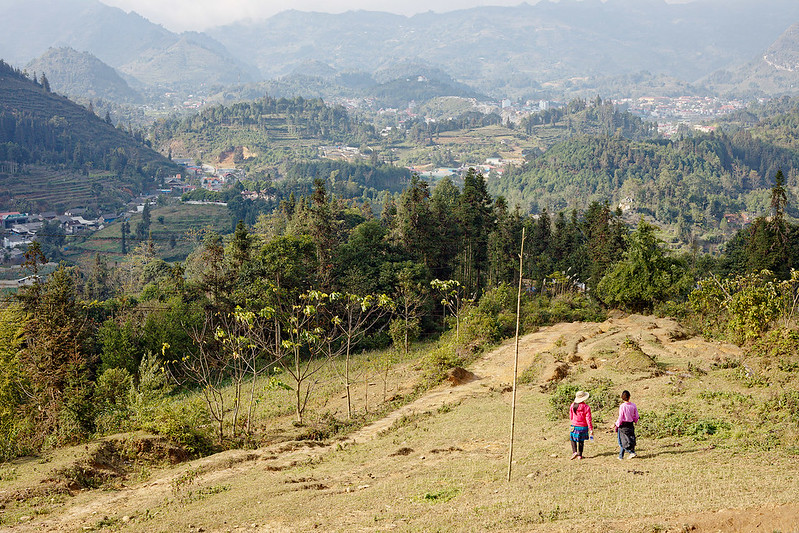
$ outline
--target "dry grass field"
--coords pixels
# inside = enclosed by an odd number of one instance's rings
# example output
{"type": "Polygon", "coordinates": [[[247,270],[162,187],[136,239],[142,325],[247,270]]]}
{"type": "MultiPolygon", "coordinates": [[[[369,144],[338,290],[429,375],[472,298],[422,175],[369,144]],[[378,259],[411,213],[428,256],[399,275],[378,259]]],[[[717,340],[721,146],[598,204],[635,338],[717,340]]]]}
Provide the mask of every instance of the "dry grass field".
{"type": "MultiPolygon", "coordinates": [[[[548,327],[522,338],[514,451],[511,478],[507,481],[514,344],[510,341],[487,353],[469,369],[476,378],[443,384],[384,417],[341,438],[322,441],[286,441],[251,450],[233,450],[185,463],[134,468],[95,489],[42,490],[55,473],[88,458],[99,467],[112,442],[128,442],[169,457],[168,444],[142,436],[119,436],[47,456],[0,466],[1,529],[12,531],[343,531],[554,531],[619,532],[748,531],[799,532],[799,461],[795,422],[774,418],[779,404],[768,403],[796,390],[796,384],[785,376],[767,386],[755,379],[766,375],[736,347],[689,337],[673,320],[638,316],[616,316],[601,324],[575,323],[548,327]],[[585,460],[570,460],[567,420],[554,414],[567,384],[591,390],[596,426],[595,440],[587,442],[585,460]],[[620,461],[612,425],[616,412],[615,397],[627,388],[640,411],[638,457],[620,461]]],[[[321,408],[342,415],[342,395],[329,391],[321,408]]],[[[400,391],[413,385],[413,365],[407,363],[400,391]]]]}

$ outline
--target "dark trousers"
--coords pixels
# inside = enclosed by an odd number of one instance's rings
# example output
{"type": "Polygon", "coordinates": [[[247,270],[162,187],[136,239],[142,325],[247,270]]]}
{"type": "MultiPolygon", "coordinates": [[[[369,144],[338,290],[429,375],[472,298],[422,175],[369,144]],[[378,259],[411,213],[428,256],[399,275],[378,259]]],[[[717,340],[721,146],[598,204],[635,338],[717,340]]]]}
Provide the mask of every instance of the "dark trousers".
{"type": "Polygon", "coordinates": [[[623,458],[625,453],[634,454],[636,445],[636,437],[633,423],[629,422],[624,422],[618,429],[617,435],[620,448],[619,458],[623,458]]]}

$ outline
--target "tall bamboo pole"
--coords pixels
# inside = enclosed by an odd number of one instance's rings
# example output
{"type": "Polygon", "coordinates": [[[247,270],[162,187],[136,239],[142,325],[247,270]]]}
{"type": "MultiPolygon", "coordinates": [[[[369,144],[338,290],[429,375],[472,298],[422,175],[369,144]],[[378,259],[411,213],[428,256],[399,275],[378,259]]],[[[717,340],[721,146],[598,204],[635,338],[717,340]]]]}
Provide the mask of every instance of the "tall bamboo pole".
{"type": "Polygon", "coordinates": [[[525,228],[522,226],[522,235],[519,258],[519,279],[517,297],[517,310],[515,340],[514,367],[513,375],[512,398],[511,425],[507,477],[508,483],[511,478],[513,455],[515,424],[517,379],[518,371],[519,349],[520,311],[520,307],[523,272],[523,255],[525,236],[525,228]]]}

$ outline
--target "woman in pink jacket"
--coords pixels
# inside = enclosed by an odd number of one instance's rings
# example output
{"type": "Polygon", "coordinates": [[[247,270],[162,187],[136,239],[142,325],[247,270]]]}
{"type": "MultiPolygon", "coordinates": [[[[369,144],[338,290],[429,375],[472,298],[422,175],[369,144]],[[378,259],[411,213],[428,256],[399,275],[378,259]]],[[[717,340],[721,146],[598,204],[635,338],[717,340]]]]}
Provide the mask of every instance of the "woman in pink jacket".
{"type": "Polygon", "coordinates": [[[570,441],[573,453],[571,459],[582,459],[583,455],[584,443],[589,437],[593,438],[593,426],[591,410],[589,406],[585,403],[589,397],[589,393],[584,391],[577,391],[574,402],[570,405],[569,414],[571,424],[570,441]]]}

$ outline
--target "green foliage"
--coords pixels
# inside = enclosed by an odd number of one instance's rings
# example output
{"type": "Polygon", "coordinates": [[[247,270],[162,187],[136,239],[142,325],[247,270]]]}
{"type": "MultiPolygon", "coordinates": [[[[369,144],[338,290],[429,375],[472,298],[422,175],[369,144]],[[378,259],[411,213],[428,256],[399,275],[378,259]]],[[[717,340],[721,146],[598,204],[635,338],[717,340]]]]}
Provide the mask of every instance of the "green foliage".
{"type": "Polygon", "coordinates": [[[19,351],[22,345],[20,322],[22,316],[21,311],[16,305],[0,309],[0,461],[14,456],[16,451],[16,442],[15,435],[18,430],[17,410],[22,403],[23,399],[21,387],[24,377],[19,360],[19,351]]]}
{"type": "Polygon", "coordinates": [[[30,399],[34,409],[35,434],[32,438],[42,444],[61,444],[85,437],[92,429],[93,415],[91,374],[93,361],[90,352],[90,341],[93,333],[86,306],[79,301],[75,283],[76,272],[62,264],[44,283],[37,283],[24,289],[19,295],[27,316],[23,327],[26,343],[24,349],[20,351],[20,364],[31,386],[30,399]]]}
{"type": "Polygon", "coordinates": [[[422,362],[423,372],[422,380],[418,387],[419,389],[424,390],[436,385],[444,380],[449,370],[456,367],[462,366],[466,363],[463,357],[458,354],[454,345],[449,343],[444,343],[426,356],[422,362]]]}
{"type": "Polygon", "coordinates": [[[748,349],[748,354],[757,357],[761,366],[767,369],[774,368],[782,372],[791,373],[799,372],[799,330],[778,327],[769,331],[764,335],[758,337],[748,349]]]}
{"type": "Polygon", "coordinates": [[[463,312],[461,345],[494,343],[511,336],[515,333],[516,309],[516,295],[514,290],[510,285],[503,284],[498,287],[488,290],[475,306],[471,306],[463,312]]]}
{"type": "Polygon", "coordinates": [[[669,299],[679,298],[689,290],[693,283],[684,266],[680,262],[667,257],[662,242],[655,235],[655,228],[641,219],[635,231],[629,236],[627,249],[621,261],[615,264],[601,280],[597,287],[598,296],[609,305],[637,312],[651,310],[654,304],[669,299]]]}
{"type": "Polygon", "coordinates": [[[154,416],[167,402],[167,398],[172,389],[166,371],[158,357],[148,350],[143,357],[138,369],[138,382],[136,386],[131,388],[129,404],[133,414],[133,419],[138,426],[145,427],[152,420],[154,416]]]}
{"type": "Polygon", "coordinates": [[[183,401],[171,403],[163,403],[152,413],[151,418],[142,423],[142,428],[167,437],[179,444],[191,455],[197,457],[207,455],[215,450],[211,438],[199,428],[206,425],[208,418],[207,410],[197,401],[190,402],[183,401]]]}
{"type": "Polygon", "coordinates": [[[569,407],[573,403],[576,393],[581,390],[589,392],[590,397],[587,403],[591,406],[594,423],[601,423],[604,415],[609,413],[620,404],[618,393],[613,390],[613,383],[608,380],[591,381],[585,385],[566,383],[560,383],[551,394],[549,399],[550,411],[548,415],[551,420],[560,420],[569,416],[569,407]]]}
{"type": "Polygon", "coordinates": [[[689,222],[718,227],[725,214],[739,212],[744,206],[741,200],[770,188],[764,176],[773,176],[780,167],[786,172],[799,166],[795,153],[755,139],[746,131],[730,135],[700,135],[667,141],[657,140],[629,140],[612,135],[577,135],[552,147],[543,155],[531,161],[519,171],[505,173],[492,182],[492,194],[505,196],[510,205],[518,204],[525,210],[540,212],[543,208],[566,209],[595,200],[630,197],[638,211],[652,213],[660,223],[676,224],[681,216],[689,222]]]}
{"type": "Polygon", "coordinates": [[[457,488],[448,488],[432,492],[426,492],[419,498],[423,501],[431,503],[445,503],[460,495],[461,490],[457,488]]]}
{"type": "Polygon", "coordinates": [[[730,422],[713,418],[701,418],[691,411],[687,406],[680,404],[672,405],[666,412],[647,411],[642,413],[637,427],[639,435],[644,438],[689,437],[699,441],[705,440],[714,435],[727,434],[733,427],[730,422]]]}
{"type": "Polygon", "coordinates": [[[94,402],[97,412],[95,422],[96,431],[100,434],[106,434],[132,428],[130,418],[131,412],[128,405],[133,387],[133,378],[125,368],[111,368],[102,373],[97,381],[94,392],[94,402]]]}
{"type": "Polygon", "coordinates": [[[113,320],[108,320],[98,329],[97,338],[102,347],[101,360],[101,371],[117,368],[127,370],[129,374],[136,372],[138,364],[132,324],[128,322],[121,325],[113,320]]]}
{"type": "Polygon", "coordinates": [[[689,295],[689,303],[694,313],[694,321],[704,334],[722,336],[740,344],[757,339],[767,331],[774,321],[781,317],[787,317],[786,313],[789,308],[791,317],[794,309],[793,283],[777,282],[769,271],[754,273],[720,280],[714,277],[700,281],[697,288],[689,295]]]}
{"type": "Polygon", "coordinates": [[[559,420],[564,418],[568,418],[568,413],[569,407],[574,400],[576,394],[581,388],[578,384],[560,383],[553,392],[549,398],[550,408],[549,418],[552,420],[559,420]]]}

